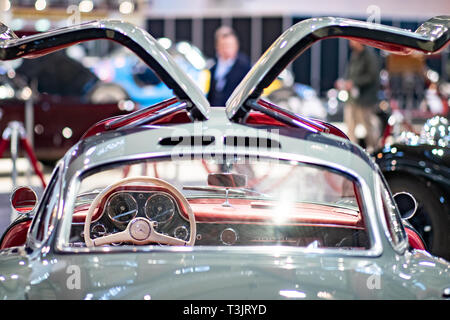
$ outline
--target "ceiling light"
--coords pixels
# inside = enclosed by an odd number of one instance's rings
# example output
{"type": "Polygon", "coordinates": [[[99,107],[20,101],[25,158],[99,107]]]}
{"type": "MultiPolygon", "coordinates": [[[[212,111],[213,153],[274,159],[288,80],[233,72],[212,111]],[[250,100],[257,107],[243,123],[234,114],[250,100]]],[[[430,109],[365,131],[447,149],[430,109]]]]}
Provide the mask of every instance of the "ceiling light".
{"type": "Polygon", "coordinates": [[[17,18],[15,19],[13,19],[10,26],[11,26],[11,29],[16,31],[17,30],[21,30],[23,28],[24,24],[24,23],[23,19],[17,18]]]}
{"type": "Polygon", "coordinates": [[[82,12],[87,13],[92,11],[94,6],[92,0],[84,0],[80,2],[79,7],[80,12],[82,12]]]}
{"type": "Polygon", "coordinates": [[[49,30],[51,25],[50,21],[47,19],[40,19],[35,22],[35,29],[40,32],[45,32],[49,30]]]}
{"type": "Polygon", "coordinates": [[[46,0],[37,0],[35,3],[35,8],[36,10],[41,11],[45,9],[47,5],[46,0]]]}
{"type": "Polygon", "coordinates": [[[172,46],[172,42],[169,38],[163,37],[158,39],[159,45],[160,43],[163,47],[163,48],[167,50],[168,49],[172,46]]]}
{"type": "Polygon", "coordinates": [[[134,10],[134,4],[130,1],[123,1],[120,5],[119,7],[119,11],[123,14],[129,14],[133,12],[134,10]]]}
{"type": "Polygon", "coordinates": [[[6,11],[10,10],[11,6],[11,4],[9,0],[2,0],[4,1],[0,1],[0,8],[2,11],[6,11]]]}

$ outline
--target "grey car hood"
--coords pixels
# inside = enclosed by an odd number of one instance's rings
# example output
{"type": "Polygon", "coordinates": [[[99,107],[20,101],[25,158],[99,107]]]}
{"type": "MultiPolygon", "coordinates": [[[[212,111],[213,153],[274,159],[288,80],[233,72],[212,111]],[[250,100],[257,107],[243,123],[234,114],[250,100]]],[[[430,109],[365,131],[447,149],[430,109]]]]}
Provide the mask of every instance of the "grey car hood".
{"type": "Polygon", "coordinates": [[[177,252],[162,252],[158,250],[142,253],[68,254],[51,254],[42,259],[29,259],[14,255],[2,258],[2,275],[4,280],[0,282],[0,296],[12,299],[164,299],[202,299],[250,299],[254,300],[277,299],[440,299],[445,288],[449,287],[448,276],[450,265],[446,262],[422,252],[407,253],[407,257],[384,257],[370,258],[323,256],[312,253],[290,253],[270,249],[265,253],[255,253],[244,249],[232,252],[219,250],[181,250],[177,252]],[[79,280],[78,286],[70,281],[78,269],[79,280]]]}

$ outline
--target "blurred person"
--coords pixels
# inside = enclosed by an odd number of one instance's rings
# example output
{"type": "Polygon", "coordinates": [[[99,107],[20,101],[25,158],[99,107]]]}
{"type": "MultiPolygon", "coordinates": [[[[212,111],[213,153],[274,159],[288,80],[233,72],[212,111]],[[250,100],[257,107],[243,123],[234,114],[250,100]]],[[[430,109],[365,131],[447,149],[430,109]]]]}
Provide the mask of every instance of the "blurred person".
{"type": "Polygon", "coordinates": [[[239,41],[235,33],[231,27],[223,26],[215,31],[215,42],[216,54],[215,63],[210,70],[211,76],[210,90],[207,96],[208,100],[212,106],[225,106],[225,103],[233,91],[250,69],[250,63],[249,58],[242,53],[239,52],[239,41]]]}
{"type": "Polygon", "coordinates": [[[377,146],[378,136],[378,129],[373,125],[373,121],[377,119],[374,112],[378,102],[378,93],[380,85],[379,75],[380,69],[378,58],[372,49],[368,48],[360,42],[350,40],[349,44],[352,52],[346,72],[345,79],[339,79],[336,85],[338,89],[347,91],[349,95],[344,111],[344,121],[347,127],[347,134],[352,142],[359,143],[359,140],[364,134],[355,134],[355,130],[359,124],[365,128],[365,146],[369,152],[377,146]]]}

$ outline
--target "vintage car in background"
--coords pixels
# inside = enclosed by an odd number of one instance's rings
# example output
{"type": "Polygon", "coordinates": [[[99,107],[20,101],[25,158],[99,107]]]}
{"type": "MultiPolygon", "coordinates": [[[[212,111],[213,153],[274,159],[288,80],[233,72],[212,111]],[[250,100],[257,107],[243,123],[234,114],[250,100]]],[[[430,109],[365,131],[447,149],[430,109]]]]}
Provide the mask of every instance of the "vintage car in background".
{"type": "Polygon", "coordinates": [[[262,92],[288,64],[316,41],[327,37],[349,37],[396,52],[407,52],[412,49],[435,52],[448,43],[450,17],[437,17],[426,22],[415,32],[347,19],[326,17],[304,20],[285,31],[264,54],[235,90],[225,107],[210,108],[203,93],[153,37],[138,27],[119,21],[98,21],[20,39],[4,27],[0,56],[4,60],[46,53],[82,41],[104,38],[119,42],[137,54],[173,91],[174,97],[128,115],[107,119],[94,126],[57,164],[45,191],[37,206],[35,195],[30,188],[18,189],[12,196],[12,206],[23,214],[2,236],[0,255],[0,299],[343,299],[448,299],[450,295],[450,263],[426,252],[420,237],[408,223],[403,221],[414,214],[416,203],[410,195],[403,193],[392,196],[378,167],[364,150],[349,141],[341,131],[328,123],[299,116],[260,98],[262,92]]]}
{"type": "Polygon", "coordinates": [[[418,203],[418,210],[415,216],[409,221],[421,235],[431,253],[450,260],[450,142],[449,123],[447,118],[437,116],[428,120],[424,125],[419,135],[413,132],[407,131],[403,132],[391,142],[373,153],[374,158],[379,166],[393,192],[404,191],[408,192],[414,196],[418,203]]]}
{"type": "MultiPolygon", "coordinates": [[[[151,69],[130,51],[122,47],[113,50],[113,51],[108,57],[91,57],[87,56],[83,58],[84,64],[88,67],[105,83],[120,87],[122,90],[122,95],[121,99],[129,99],[138,104],[141,109],[172,97],[172,92],[156,75],[151,69]]],[[[161,38],[157,40],[171,55],[177,64],[196,82],[203,92],[207,92],[209,84],[209,73],[207,69],[207,60],[198,48],[188,42],[184,41],[173,43],[169,38],[161,38]]],[[[108,94],[107,90],[104,92],[98,91],[92,97],[95,101],[102,98],[103,94],[108,94]]]]}
{"type": "Polygon", "coordinates": [[[118,99],[110,93],[115,89],[109,84],[104,84],[90,71],[77,61],[68,57],[65,51],[58,51],[48,55],[34,59],[21,59],[20,63],[14,66],[4,62],[0,67],[0,129],[2,133],[11,121],[20,121],[32,131],[34,148],[37,158],[43,162],[53,164],[63,156],[67,150],[81,138],[85,131],[97,122],[106,118],[129,113],[138,109],[134,103],[125,99],[118,99]],[[32,114],[27,118],[27,105],[31,101],[32,114]],[[92,101],[91,96],[97,96],[101,92],[103,100],[92,101]],[[111,92],[105,97],[104,91],[111,92]]]}

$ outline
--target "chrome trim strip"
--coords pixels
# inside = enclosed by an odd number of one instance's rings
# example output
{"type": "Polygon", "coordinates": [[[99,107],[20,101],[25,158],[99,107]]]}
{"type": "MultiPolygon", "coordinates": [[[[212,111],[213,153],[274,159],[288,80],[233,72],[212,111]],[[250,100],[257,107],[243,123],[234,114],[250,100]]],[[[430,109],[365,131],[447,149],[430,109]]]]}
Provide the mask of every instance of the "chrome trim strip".
{"type": "Polygon", "coordinates": [[[172,105],[166,107],[158,111],[143,118],[122,126],[122,127],[115,129],[118,130],[126,130],[128,129],[137,127],[146,123],[150,123],[157,120],[181,110],[188,109],[191,104],[191,103],[186,101],[174,106],[172,105]]]}
{"type": "Polygon", "coordinates": [[[128,114],[126,114],[110,122],[105,125],[106,129],[110,129],[113,127],[119,127],[123,125],[125,123],[129,121],[155,109],[165,104],[171,105],[176,103],[177,102],[176,98],[170,98],[168,99],[155,104],[128,114]]]}
{"type": "Polygon", "coordinates": [[[408,247],[409,243],[407,233],[405,239],[397,245],[395,245],[393,240],[390,234],[386,219],[384,215],[384,207],[382,198],[383,196],[381,192],[382,181],[378,173],[375,177],[375,201],[379,207],[381,211],[378,217],[381,223],[384,235],[392,248],[395,252],[402,255],[408,247]]]}

